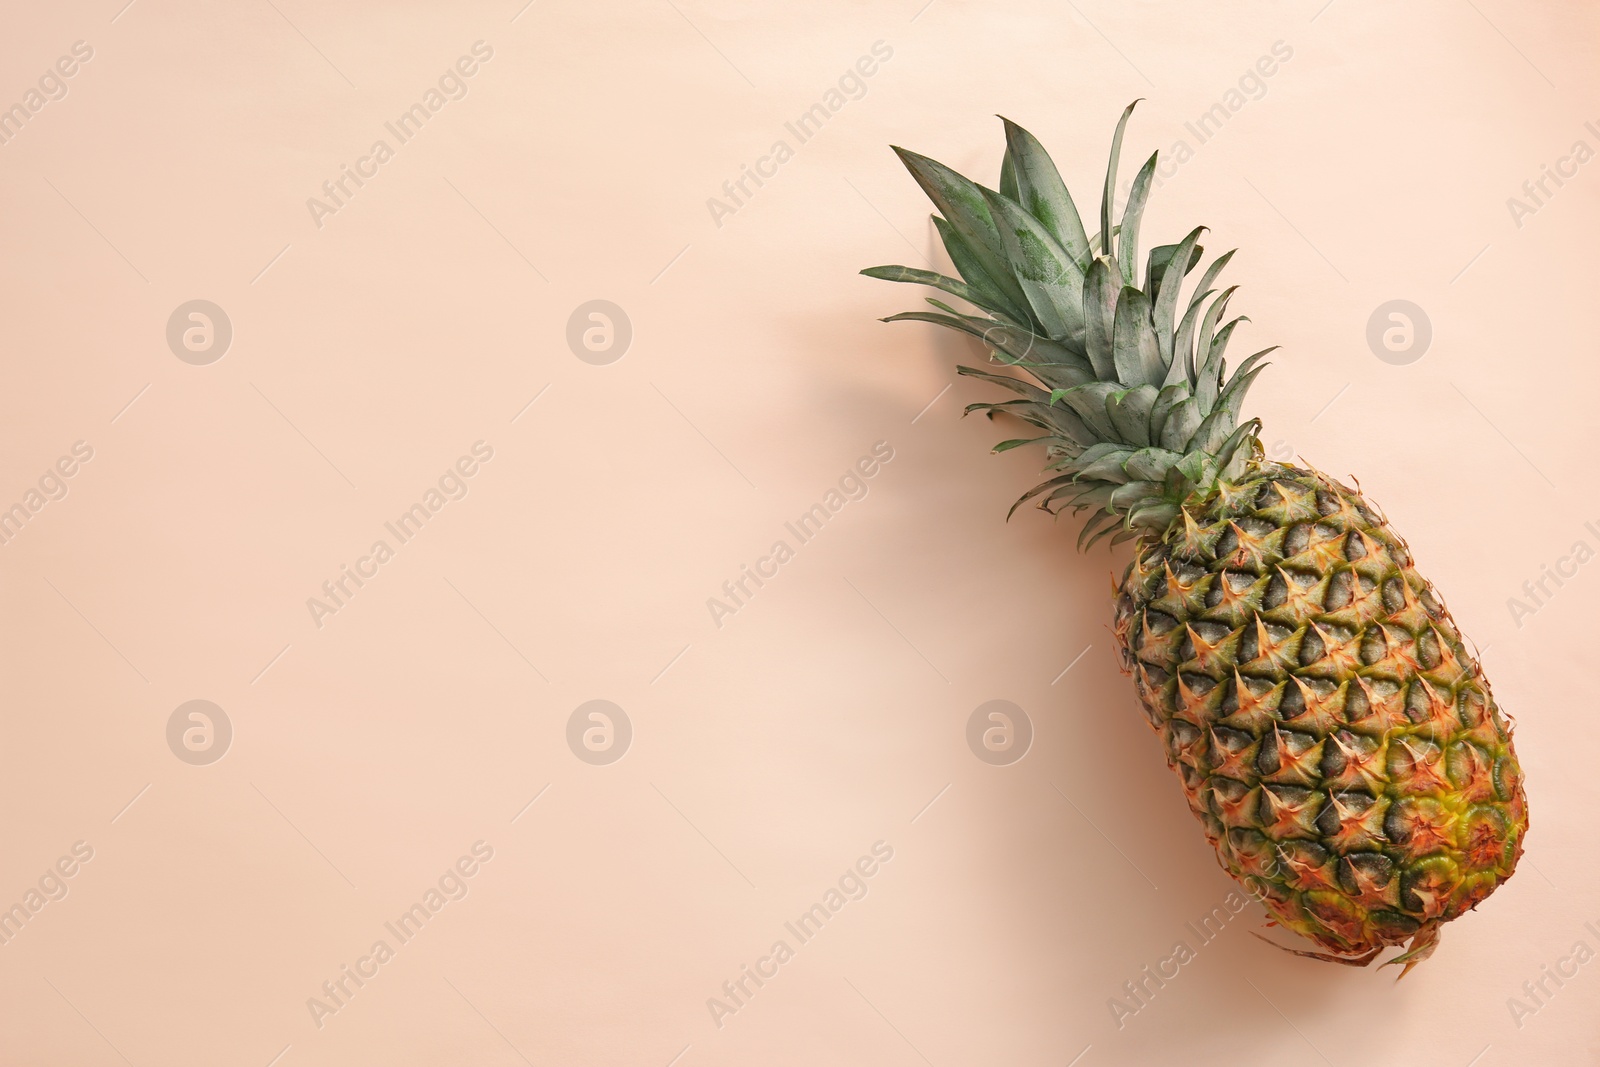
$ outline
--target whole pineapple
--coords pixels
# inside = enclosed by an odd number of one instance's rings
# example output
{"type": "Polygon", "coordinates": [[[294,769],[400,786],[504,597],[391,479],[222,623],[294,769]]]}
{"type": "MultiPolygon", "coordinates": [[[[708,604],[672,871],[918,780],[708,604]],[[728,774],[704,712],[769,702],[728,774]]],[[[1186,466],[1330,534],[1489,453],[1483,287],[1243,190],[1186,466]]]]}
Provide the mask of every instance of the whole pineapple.
{"type": "Polygon", "coordinates": [[[929,158],[895,149],[941,214],[933,218],[960,279],[902,266],[871,267],[867,276],[936,286],[987,313],[977,317],[930,298],[935,310],[890,317],[939,323],[981,339],[995,364],[1023,370],[1040,384],[990,370],[958,369],[1011,390],[1019,398],[966,409],[1014,416],[1043,432],[996,447],[1043,443],[1052,476],[1023,496],[1048,511],[1090,511],[1078,545],[1135,540],[1135,554],[1117,593],[1114,630],[1125,668],[1221,864],[1283,925],[1316,942],[1315,958],[1365,965],[1389,945],[1410,943],[1393,961],[1409,968],[1432,953],[1441,925],[1475,906],[1513,873],[1528,826],[1526,799],[1508,725],[1474,656],[1402,540],[1362,495],[1321,473],[1264,459],[1256,421],[1238,422],[1242,401],[1270,349],[1250,356],[1229,376],[1222,355],[1239,320],[1221,321],[1233,289],[1211,288],[1232,253],[1215,258],[1183,301],[1184,280],[1203,260],[1199,227],[1178,243],[1150,248],[1139,284],[1139,229],[1157,159],[1153,154],[1134,179],[1119,226],[1112,221],[1117,164],[1130,104],[1116,126],[1097,235],[1090,239],[1056,167],[1035,138],[1008,120],[999,191],[983,188],[929,158]]]}

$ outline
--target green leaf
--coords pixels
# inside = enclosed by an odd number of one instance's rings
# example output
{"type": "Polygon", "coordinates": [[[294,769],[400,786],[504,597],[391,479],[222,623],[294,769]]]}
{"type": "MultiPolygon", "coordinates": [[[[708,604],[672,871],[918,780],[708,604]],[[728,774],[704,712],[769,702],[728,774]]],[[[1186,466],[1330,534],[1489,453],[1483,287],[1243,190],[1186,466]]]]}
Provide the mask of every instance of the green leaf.
{"type": "MultiPolygon", "coordinates": [[[[1154,246],[1148,253],[1145,290],[1152,300],[1156,299],[1161,284],[1165,278],[1167,269],[1175,257],[1180,245],[1176,244],[1154,246]]],[[[1186,276],[1203,258],[1204,248],[1196,244],[1180,276],[1186,276]]],[[[1198,227],[1198,231],[1203,231],[1206,227],[1198,227]]]]}
{"type": "Polygon", "coordinates": [[[991,319],[968,315],[937,298],[926,296],[925,300],[931,305],[946,313],[962,319],[986,329],[992,327],[997,330],[1005,328],[1003,324],[993,323],[991,319]]]}
{"type": "Polygon", "coordinates": [[[1114,515],[1103,513],[1096,515],[1088,521],[1080,532],[1077,546],[1080,551],[1086,551],[1106,535],[1116,532],[1119,528],[1114,515]]]}
{"type": "Polygon", "coordinates": [[[1025,129],[1002,117],[1008,145],[1007,161],[1013,166],[1018,190],[1015,199],[1053,235],[1064,250],[1081,266],[1091,259],[1090,245],[1074,202],[1055,165],[1038,140],[1025,129]]]}
{"type": "Polygon", "coordinates": [[[1117,381],[1117,374],[1113,344],[1115,318],[1120,281],[1113,263],[1108,257],[1101,256],[1092,262],[1086,274],[1084,289],[1085,333],[1085,350],[1097,377],[1103,381],[1117,381]]]}
{"type": "Polygon", "coordinates": [[[1001,293],[1021,307],[1027,306],[1022,290],[1008,270],[1002,251],[997,230],[982,193],[977,185],[955,171],[928,157],[895,146],[895,152],[943,216],[962,238],[977,261],[1001,293]]]}
{"type": "Polygon", "coordinates": [[[974,403],[966,406],[964,414],[982,410],[991,420],[997,413],[1010,415],[1057,435],[1067,437],[1080,446],[1094,445],[1098,440],[1075,413],[1068,408],[1039,403],[1032,400],[1021,399],[994,403],[974,403]]]}
{"type": "Polygon", "coordinates": [[[1005,357],[1002,362],[1009,366],[1021,367],[1053,385],[1075,385],[1094,380],[1092,370],[1084,359],[1068,349],[1046,338],[1042,338],[1021,327],[989,319],[962,314],[948,305],[930,298],[929,302],[946,314],[919,311],[899,313],[885,318],[885,322],[910,321],[928,322],[952,328],[976,338],[1005,357]]]}
{"type": "MultiPolygon", "coordinates": [[[[1168,528],[1177,517],[1179,512],[1179,506],[1166,500],[1149,500],[1136,505],[1129,511],[1125,521],[1128,526],[1136,527],[1146,530],[1162,531],[1168,528]]],[[[1127,530],[1117,536],[1127,537],[1127,530]]],[[[1117,538],[1113,538],[1113,544],[1117,544],[1117,538]]]]}
{"type": "Polygon", "coordinates": [[[1112,346],[1117,380],[1126,386],[1153,385],[1163,380],[1165,369],[1161,362],[1157,338],[1149,320],[1150,302],[1143,292],[1131,286],[1124,286],[1118,296],[1115,313],[1112,346]]]}
{"type": "Polygon", "coordinates": [[[1153,385],[1144,384],[1112,395],[1107,401],[1107,414],[1119,438],[1130,445],[1145,446],[1152,444],[1150,437],[1150,415],[1159,391],[1153,385]]]}
{"type": "Polygon", "coordinates": [[[1000,193],[1009,199],[1021,203],[1016,168],[1011,156],[1008,152],[1002,159],[999,186],[1000,193]]]}
{"type": "MultiPolygon", "coordinates": [[[[1102,243],[1101,234],[1098,230],[1094,236],[1090,238],[1090,245],[1091,249],[1101,246],[1102,243]]],[[[1113,239],[1120,234],[1120,226],[1113,226],[1112,231],[1113,239]]]]}
{"type": "Polygon", "coordinates": [[[1002,246],[1015,276],[1038,319],[1052,339],[1081,339],[1084,330],[1082,286],[1083,278],[1080,268],[1040,223],[1015,203],[985,188],[983,193],[998,227],[1002,246]]]}
{"type": "Polygon", "coordinates": [[[1239,316],[1227,323],[1217,334],[1211,345],[1199,374],[1194,394],[1200,403],[1202,411],[1209,414],[1214,407],[1220,388],[1221,379],[1225,369],[1224,352],[1233,332],[1240,322],[1250,321],[1245,317],[1239,316]]]}
{"type": "Polygon", "coordinates": [[[1092,369],[1085,358],[1066,346],[1023,327],[990,320],[974,319],[976,323],[988,322],[985,334],[985,342],[1004,357],[1001,361],[1011,365],[1027,367],[1059,365],[1082,368],[1086,375],[1092,375],[1092,369]]]}
{"type": "Polygon", "coordinates": [[[1231,423],[1237,420],[1245,393],[1258,374],[1270,364],[1258,364],[1262,358],[1278,347],[1274,346],[1249,356],[1241,364],[1222,390],[1216,404],[1216,410],[1226,412],[1231,423]]]}
{"type": "Polygon", "coordinates": [[[1052,387],[1063,386],[1068,387],[1096,380],[1092,368],[1084,357],[1054,340],[1040,336],[1022,327],[961,314],[931,298],[931,303],[963,320],[969,328],[966,332],[972,333],[993,349],[998,361],[1008,366],[1021,367],[1052,387]]]}
{"type": "Polygon", "coordinates": [[[1102,457],[1096,461],[1083,467],[1078,474],[1079,480],[1089,480],[1121,484],[1126,483],[1131,478],[1124,468],[1125,461],[1133,454],[1131,450],[1123,449],[1102,457]]]}
{"type": "Polygon", "coordinates": [[[1082,478],[1081,474],[1075,476],[1072,484],[1056,489],[1042,502],[1046,506],[1062,501],[1062,507],[1071,507],[1076,511],[1089,506],[1102,506],[1115,486],[1082,478]]]}
{"type": "Polygon", "coordinates": [[[990,276],[967,243],[948,221],[934,214],[932,218],[947,252],[959,274],[976,290],[989,294],[991,299],[1005,308],[1007,318],[1022,324],[1033,325],[1033,319],[1025,301],[1016,304],[1003,287],[990,276]]]}
{"type": "Polygon", "coordinates": [[[1189,442],[1202,421],[1202,417],[1198,403],[1192,396],[1183,400],[1173,407],[1165,422],[1158,443],[1163,448],[1179,452],[1187,452],[1189,442]]]}
{"type": "Polygon", "coordinates": [[[1064,498],[1070,498],[1065,506],[1071,506],[1075,512],[1088,508],[1100,509],[1109,516],[1110,512],[1106,510],[1111,494],[1118,486],[1102,483],[1080,484],[1067,490],[1059,490],[1051,494],[1050,502],[1064,498]]]}
{"type": "Polygon", "coordinates": [[[1047,490],[1071,483],[1076,476],[1072,474],[1066,474],[1048,480],[1032,488],[1017,499],[1008,511],[1007,516],[1007,522],[1019,506],[1047,490]]]}
{"type": "Polygon", "coordinates": [[[1016,378],[966,366],[957,366],[957,374],[978,378],[1004,387],[1030,400],[1048,405],[1049,394],[1031,384],[1016,378]]]}
{"type": "Polygon", "coordinates": [[[1007,358],[997,360],[1005,366],[1023,369],[1051,389],[1065,389],[1095,381],[1095,376],[1084,361],[1077,359],[1073,362],[1060,362],[1012,361],[1007,358]]]}
{"type": "Polygon", "coordinates": [[[1159,448],[1149,447],[1138,450],[1125,462],[1125,469],[1133,478],[1143,481],[1159,482],[1165,478],[1166,474],[1183,457],[1179,453],[1159,448]]]}
{"type": "Polygon", "coordinates": [[[1137,174],[1131,188],[1128,203],[1121,220],[1121,230],[1118,240],[1118,259],[1124,283],[1130,286],[1137,286],[1138,235],[1159,153],[1153,153],[1137,174]]]}
{"type": "MultiPolygon", "coordinates": [[[[1236,249],[1220,255],[1211,265],[1202,277],[1195,293],[1203,293],[1210,290],[1217,277],[1235,253],[1236,249]]],[[[1196,296],[1196,300],[1203,299],[1196,296]]]]}
{"type": "Polygon", "coordinates": [[[1187,498],[1194,489],[1194,484],[1184,472],[1185,463],[1190,459],[1187,455],[1181,461],[1168,471],[1163,484],[1164,496],[1170,499],[1182,500],[1187,498]]]}
{"type": "Polygon", "coordinates": [[[1165,384],[1187,383],[1192,387],[1195,381],[1194,336],[1205,298],[1211,294],[1212,290],[1203,290],[1193,299],[1175,335],[1172,361],[1169,366],[1165,384]]]}
{"type": "Polygon", "coordinates": [[[1054,416],[1060,429],[1070,438],[1081,446],[1089,447],[1099,443],[1100,439],[1075,411],[1069,408],[1054,408],[1054,416]]]}
{"type": "MultiPolygon", "coordinates": [[[[948,327],[973,336],[992,348],[1002,349],[1009,355],[1014,355],[1009,349],[1016,336],[1032,338],[1032,334],[1015,327],[988,319],[962,315],[945,305],[929,300],[936,305],[945,308],[949,314],[920,311],[903,312],[883,318],[883,322],[913,321],[928,322],[948,327]]],[[[1019,348],[1013,359],[1013,363],[1020,362],[1026,352],[1026,348],[1019,348]]]]}
{"type": "Polygon", "coordinates": [[[1101,441],[1114,441],[1117,437],[1107,412],[1107,400],[1113,394],[1123,390],[1116,382],[1096,382],[1066,390],[1058,398],[1077,413],[1101,441]]]}
{"type": "Polygon", "coordinates": [[[1078,466],[1082,468],[1099,460],[1106,456],[1121,452],[1128,452],[1127,446],[1120,442],[1106,441],[1091,445],[1076,460],[1078,466]]]}
{"type": "Polygon", "coordinates": [[[1140,100],[1136,99],[1125,108],[1115,129],[1105,181],[1101,209],[1101,226],[1102,254],[1109,257],[1114,254],[1112,243],[1113,214],[1117,172],[1120,153],[1126,126],[1134,108],[1140,100]]]}
{"type": "Polygon", "coordinates": [[[1039,414],[1050,409],[1031,400],[1018,399],[1009,401],[993,402],[976,402],[966,405],[962,412],[964,416],[980,411],[992,422],[997,414],[1006,414],[1044,430],[1054,431],[1054,427],[1039,414]]]}
{"type": "Polygon", "coordinates": [[[1192,486],[1198,486],[1209,483],[1210,477],[1207,472],[1214,467],[1209,461],[1209,457],[1205,453],[1198,451],[1188,451],[1176,469],[1192,486]]]}
{"type": "Polygon", "coordinates": [[[899,265],[885,265],[861,270],[862,275],[882,280],[927,285],[940,289],[994,314],[1010,317],[1010,312],[1003,303],[963,281],[931,271],[899,265]]]}
{"type": "Polygon", "coordinates": [[[1209,355],[1213,332],[1222,315],[1231,296],[1239,287],[1233,286],[1224,290],[1212,303],[1206,312],[1197,335],[1194,354],[1194,370],[1190,379],[1198,386],[1198,381],[1201,371],[1209,355]]]}
{"type": "Polygon", "coordinates": [[[1259,432],[1261,425],[1260,420],[1250,420],[1237,428],[1218,452],[1221,476],[1236,478],[1241,475],[1253,457],[1254,449],[1246,446],[1259,432]]]}
{"type": "MultiPolygon", "coordinates": [[[[1246,358],[1217,399],[1195,436],[1196,446],[1204,451],[1216,454],[1221,464],[1227,463],[1232,454],[1227,444],[1237,435],[1236,424],[1244,396],[1250,385],[1267,365],[1259,361],[1274,349],[1268,348],[1246,358]],[[1222,455],[1226,448],[1228,456],[1222,455]]],[[[1217,345],[1225,345],[1226,335],[1239,320],[1235,320],[1218,336],[1217,345]]],[[[1222,364],[1220,353],[1215,362],[1219,368],[1222,364]]]]}
{"type": "Polygon", "coordinates": [[[1014,439],[1000,442],[991,451],[997,454],[1017,447],[1042,441],[1051,440],[1054,435],[1047,435],[1036,438],[1026,439],[1014,439]]]}
{"type": "MultiPolygon", "coordinates": [[[[1152,318],[1165,367],[1170,368],[1174,363],[1174,347],[1176,311],[1184,277],[1189,267],[1179,270],[1165,272],[1153,306],[1152,318]]],[[[1198,260],[1194,255],[1200,252],[1197,242],[1206,227],[1196,227],[1175,250],[1174,256],[1178,261],[1191,265],[1198,260]]]]}
{"type": "Polygon", "coordinates": [[[1223,443],[1234,428],[1232,423],[1226,417],[1226,413],[1217,408],[1203,420],[1192,440],[1191,446],[1192,450],[1213,453],[1223,443]]]}
{"type": "Polygon", "coordinates": [[[1235,430],[1217,451],[1217,459],[1220,466],[1225,467],[1231,463],[1245,443],[1260,427],[1259,420],[1251,420],[1239,426],[1235,430]]]}
{"type": "Polygon", "coordinates": [[[1162,388],[1152,409],[1150,423],[1150,436],[1153,441],[1160,440],[1163,427],[1173,408],[1184,399],[1191,395],[1187,382],[1183,382],[1167,385],[1162,388]]]}
{"type": "Polygon", "coordinates": [[[1158,498],[1161,494],[1161,487],[1150,482],[1136,481],[1119,486],[1112,492],[1107,506],[1125,513],[1136,502],[1153,498],[1158,498]]]}

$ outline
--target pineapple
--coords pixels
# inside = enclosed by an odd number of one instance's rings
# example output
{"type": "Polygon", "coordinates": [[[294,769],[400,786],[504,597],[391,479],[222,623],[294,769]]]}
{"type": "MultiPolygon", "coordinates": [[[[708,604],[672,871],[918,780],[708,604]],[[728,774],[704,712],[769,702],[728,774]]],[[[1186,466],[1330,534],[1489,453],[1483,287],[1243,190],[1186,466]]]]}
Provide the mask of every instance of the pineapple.
{"type": "Polygon", "coordinates": [[[1279,923],[1315,944],[1297,954],[1357,965],[1370,964],[1387,946],[1404,945],[1402,974],[1432,953],[1442,925],[1474,907],[1514,872],[1529,823],[1523,784],[1508,725],[1472,652],[1402,539],[1361,493],[1314,469],[1269,461],[1262,452],[1258,420],[1240,421],[1241,402],[1272,348],[1249,356],[1230,375],[1222,356],[1240,318],[1222,321],[1234,288],[1213,289],[1232,252],[1214,258],[1184,301],[1184,281],[1203,261],[1202,227],[1139,258],[1140,225],[1157,159],[1153,154],[1133,180],[1119,224],[1113,222],[1117,167],[1130,104],[1115,129],[1096,236],[1090,239],[1057,169],[1036,138],[1009,120],[998,191],[982,187],[928,157],[895,149],[940,213],[933,218],[960,279],[902,266],[871,267],[869,277],[933,286],[985,312],[974,316],[934,298],[933,308],[889,317],[937,323],[975,336],[988,348],[991,368],[958,371],[1005,387],[1017,398],[966,409],[1017,417],[1040,434],[1001,442],[995,450],[1043,444],[1050,476],[1016,502],[1089,513],[1077,543],[1135,542],[1115,601],[1114,626],[1121,662],[1220,863],[1279,923]]]}

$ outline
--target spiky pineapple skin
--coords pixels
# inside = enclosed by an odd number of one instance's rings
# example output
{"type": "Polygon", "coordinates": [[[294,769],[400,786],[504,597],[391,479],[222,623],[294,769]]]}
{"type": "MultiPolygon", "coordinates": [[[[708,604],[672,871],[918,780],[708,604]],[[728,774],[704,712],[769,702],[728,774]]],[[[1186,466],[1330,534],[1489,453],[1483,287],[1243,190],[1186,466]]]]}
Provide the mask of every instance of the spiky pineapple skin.
{"type": "Polygon", "coordinates": [[[1416,570],[1406,544],[1360,494],[1313,470],[1256,461],[1240,479],[1187,506],[1161,537],[1144,539],[1118,590],[1114,631],[1142,704],[1221,863],[1278,921],[1338,957],[1372,956],[1384,945],[1431,945],[1440,926],[1475,906],[1513,873],[1528,826],[1527,805],[1509,728],[1474,657],[1430,584],[1416,570]]]}

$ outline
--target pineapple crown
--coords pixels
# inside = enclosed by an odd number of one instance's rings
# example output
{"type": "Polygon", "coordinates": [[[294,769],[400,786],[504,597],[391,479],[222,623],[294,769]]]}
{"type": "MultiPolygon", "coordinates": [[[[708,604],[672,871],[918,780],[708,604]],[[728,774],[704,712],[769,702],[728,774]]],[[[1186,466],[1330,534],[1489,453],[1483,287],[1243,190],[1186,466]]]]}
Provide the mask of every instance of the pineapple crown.
{"type": "Polygon", "coordinates": [[[1003,117],[1007,141],[998,191],[983,187],[928,157],[896,147],[895,151],[940,212],[932,218],[960,279],[900,265],[866,268],[867,277],[934,286],[984,311],[972,316],[930,297],[935,311],[912,311],[883,319],[933,322],[970,334],[990,348],[990,364],[1019,368],[1038,382],[962,365],[957,372],[1000,384],[1021,399],[968,405],[966,413],[1009,414],[1045,432],[1042,436],[1002,441],[994,451],[1043,442],[1051,476],[1018,499],[1007,516],[1031,498],[1050,513],[1092,511],[1078,539],[1082,550],[1109,534],[1114,542],[1162,532],[1180,516],[1184,502],[1237,479],[1260,452],[1258,419],[1239,424],[1241,401],[1272,348],[1251,355],[1228,377],[1223,353],[1242,316],[1220,322],[1236,286],[1217,292],[1211,287],[1234,252],[1216,256],[1182,305],[1183,278],[1203,261],[1199,226],[1178,243],[1151,247],[1139,284],[1139,231],[1157,161],[1154,153],[1135,176],[1120,223],[1112,224],[1120,143],[1137,99],[1124,110],[1116,127],[1104,184],[1099,231],[1091,240],[1057,168],[1034,135],[1003,117]]]}

